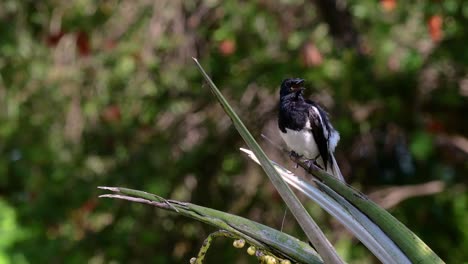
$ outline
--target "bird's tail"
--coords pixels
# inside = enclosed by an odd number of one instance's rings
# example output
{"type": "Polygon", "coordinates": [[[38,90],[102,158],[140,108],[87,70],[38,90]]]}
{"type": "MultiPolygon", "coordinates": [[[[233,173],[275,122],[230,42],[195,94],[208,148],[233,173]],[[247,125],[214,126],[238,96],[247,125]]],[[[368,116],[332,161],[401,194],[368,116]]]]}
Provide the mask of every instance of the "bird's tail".
{"type": "Polygon", "coordinates": [[[345,182],[343,175],[342,176],[341,171],[333,154],[334,153],[330,153],[330,161],[327,167],[327,172],[332,175],[334,176],[343,182],[345,182]]]}

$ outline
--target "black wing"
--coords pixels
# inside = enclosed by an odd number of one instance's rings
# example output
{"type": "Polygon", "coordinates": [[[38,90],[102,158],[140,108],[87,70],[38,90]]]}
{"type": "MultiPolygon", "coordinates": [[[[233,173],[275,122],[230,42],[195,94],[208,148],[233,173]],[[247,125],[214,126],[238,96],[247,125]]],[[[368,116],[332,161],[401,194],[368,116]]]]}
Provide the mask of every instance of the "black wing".
{"type": "Polygon", "coordinates": [[[321,156],[326,170],[327,168],[329,158],[328,143],[328,139],[325,135],[326,124],[322,123],[327,121],[323,119],[319,108],[311,104],[310,103],[309,112],[309,119],[313,136],[319,151],[320,155],[321,156]]]}

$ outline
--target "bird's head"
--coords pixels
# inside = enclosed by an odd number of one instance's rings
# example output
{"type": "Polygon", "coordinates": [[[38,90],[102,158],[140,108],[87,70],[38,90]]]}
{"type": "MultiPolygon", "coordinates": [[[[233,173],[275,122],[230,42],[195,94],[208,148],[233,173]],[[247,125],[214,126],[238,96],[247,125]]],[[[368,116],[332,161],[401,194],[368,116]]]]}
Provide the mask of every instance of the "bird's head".
{"type": "Polygon", "coordinates": [[[296,96],[302,95],[303,91],[305,88],[303,86],[304,80],[299,78],[288,78],[282,81],[280,92],[280,97],[282,98],[288,95],[293,94],[298,95],[296,96]]]}

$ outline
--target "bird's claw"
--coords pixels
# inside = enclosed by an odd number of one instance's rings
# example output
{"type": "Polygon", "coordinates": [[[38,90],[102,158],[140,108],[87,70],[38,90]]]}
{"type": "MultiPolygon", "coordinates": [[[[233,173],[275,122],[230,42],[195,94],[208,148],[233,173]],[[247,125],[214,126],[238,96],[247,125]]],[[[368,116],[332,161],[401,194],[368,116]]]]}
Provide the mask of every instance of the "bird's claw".
{"type": "MultiPolygon", "coordinates": [[[[294,151],[290,151],[289,155],[291,159],[294,159],[292,160],[296,161],[302,157],[302,155],[300,155],[294,151]]],[[[298,163],[296,163],[295,168],[297,169],[299,167],[298,163]]]]}
{"type": "Polygon", "coordinates": [[[290,151],[289,155],[291,158],[298,159],[302,157],[302,155],[300,155],[294,151],[290,151]]]}
{"type": "Polygon", "coordinates": [[[317,167],[323,170],[325,170],[317,163],[317,159],[308,159],[310,160],[306,160],[305,162],[307,166],[309,169],[310,170],[314,168],[312,167],[317,167]]]}

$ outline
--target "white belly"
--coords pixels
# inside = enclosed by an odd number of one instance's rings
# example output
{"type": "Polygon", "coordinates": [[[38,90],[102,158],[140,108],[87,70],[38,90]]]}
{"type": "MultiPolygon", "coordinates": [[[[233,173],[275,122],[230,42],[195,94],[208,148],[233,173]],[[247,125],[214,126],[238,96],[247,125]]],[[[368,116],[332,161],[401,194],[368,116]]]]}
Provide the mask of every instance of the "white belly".
{"type": "Polygon", "coordinates": [[[319,154],[319,151],[314,139],[313,134],[309,131],[296,131],[286,128],[287,133],[283,133],[280,131],[281,136],[289,148],[299,154],[304,156],[305,158],[312,159],[316,158],[319,154]]]}

